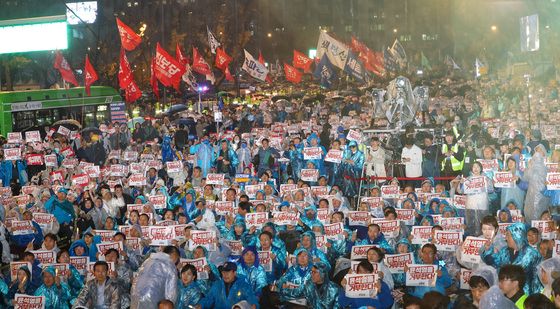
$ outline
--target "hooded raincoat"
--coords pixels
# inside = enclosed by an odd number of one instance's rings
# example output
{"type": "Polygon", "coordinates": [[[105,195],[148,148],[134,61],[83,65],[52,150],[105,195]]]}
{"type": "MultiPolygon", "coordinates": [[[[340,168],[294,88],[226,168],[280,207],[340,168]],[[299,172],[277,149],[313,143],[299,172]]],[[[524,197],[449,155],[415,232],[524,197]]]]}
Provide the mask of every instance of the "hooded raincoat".
{"type": "Polygon", "coordinates": [[[276,282],[276,286],[279,292],[281,301],[287,301],[299,299],[303,297],[304,284],[310,279],[311,273],[311,255],[307,250],[303,248],[299,248],[293,254],[297,257],[301,254],[308,254],[309,258],[309,262],[307,266],[295,265],[291,266],[283,276],[276,282]],[[283,284],[288,284],[291,286],[288,288],[283,288],[283,284]]]}
{"type": "Polygon", "coordinates": [[[131,309],[156,308],[159,301],[163,299],[167,299],[175,303],[177,298],[177,282],[178,284],[177,268],[171,260],[168,254],[161,252],[151,254],[149,258],[143,263],[138,272],[137,278],[133,281],[131,295],[131,309]]]}
{"type": "Polygon", "coordinates": [[[330,267],[327,263],[319,262],[312,265],[319,273],[324,282],[321,284],[317,284],[310,280],[305,284],[303,294],[307,301],[307,306],[316,309],[332,309],[341,308],[340,304],[338,300],[339,294],[339,290],[337,285],[330,281],[329,276],[329,271],[330,267]]]}
{"type": "Polygon", "coordinates": [[[254,294],[259,297],[263,288],[267,285],[267,277],[266,273],[264,269],[259,263],[259,256],[257,251],[254,246],[249,246],[244,249],[241,256],[237,270],[237,278],[244,278],[250,285],[253,290],[254,294]],[[248,252],[252,252],[255,256],[255,260],[254,264],[250,266],[245,263],[243,256],[248,252]]]}

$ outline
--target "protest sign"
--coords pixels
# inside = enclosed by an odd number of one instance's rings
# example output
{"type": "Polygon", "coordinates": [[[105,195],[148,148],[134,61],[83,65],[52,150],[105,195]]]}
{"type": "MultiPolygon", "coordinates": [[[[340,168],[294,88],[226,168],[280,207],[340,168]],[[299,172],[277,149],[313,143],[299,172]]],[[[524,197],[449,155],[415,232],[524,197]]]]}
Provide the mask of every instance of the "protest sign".
{"type": "Polygon", "coordinates": [[[324,227],[324,233],[327,238],[328,239],[336,241],[336,240],[340,240],[344,239],[344,226],[342,222],[338,222],[338,223],[329,224],[325,224],[324,227]]]}
{"type": "Polygon", "coordinates": [[[96,244],[96,247],[101,256],[104,256],[109,249],[116,249],[119,253],[119,255],[122,250],[123,252],[123,246],[122,242],[112,241],[110,242],[103,242],[96,244]]]}
{"type": "Polygon", "coordinates": [[[49,230],[52,229],[52,226],[55,220],[54,215],[46,213],[33,213],[33,220],[42,228],[40,229],[45,229],[49,230]]]}
{"type": "Polygon", "coordinates": [[[136,161],[138,157],[138,152],[134,151],[124,151],[123,156],[124,160],[127,161],[136,161]]]}
{"type": "Polygon", "coordinates": [[[11,234],[14,235],[26,235],[33,234],[35,231],[31,220],[21,220],[23,221],[18,220],[14,220],[13,222],[12,220],[11,230],[11,234]]]}
{"type": "Polygon", "coordinates": [[[488,241],[488,240],[484,238],[471,236],[467,236],[461,247],[461,258],[463,262],[466,262],[478,264],[482,261],[479,253],[480,248],[484,246],[488,241]]]}
{"type": "Polygon", "coordinates": [[[164,246],[171,245],[171,241],[175,238],[174,228],[171,226],[149,226],[149,237],[151,246],[164,246]]]}
{"type": "Polygon", "coordinates": [[[32,250],[31,252],[35,255],[35,259],[39,261],[42,264],[49,264],[56,263],[56,252],[51,250],[32,250]]]}
{"type": "Polygon", "coordinates": [[[338,149],[330,149],[327,154],[324,160],[326,162],[330,162],[339,164],[342,162],[343,156],[343,151],[338,149]]]}
{"type": "Polygon", "coordinates": [[[317,210],[317,219],[324,225],[330,223],[330,218],[329,209],[325,208],[321,208],[317,210]]]}
{"type": "Polygon", "coordinates": [[[463,232],[447,231],[435,231],[434,237],[436,246],[438,251],[449,251],[454,252],[459,244],[460,244],[463,238],[463,232]]]}
{"type": "Polygon", "coordinates": [[[460,277],[460,289],[469,290],[471,289],[469,283],[470,278],[472,274],[472,270],[461,268],[460,277]]]}
{"type": "Polygon", "coordinates": [[[497,159],[477,159],[478,162],[481,163],[481,164],[483,168],[483,172],[499,171],[499,164],[497,159]]]}
{"type": "Polygon", "coordinates": [[[466,178],[464,183],[463,184],[464,188],[463,192],[467,195],[472,195],[481,193],[486,192],[486,184],[485,177],[483,176],[475,176],[477,177],[472,177],[466,178]]]}
{"type": "Polygon", "coordinates": [[[87,269],[89,262],[89,256],[76,256],[74,257],[70,257],[70,264],[75,267],[78,272],[82,275],[86,275],[87,269]]]}
{"type": "Polygon", "coordinates": [[[412,226],[411,234],[412,236],[412,241],[411,239],[412,244],[421,245],[428,243],[431,236],[432,226],[412,226]]]}
{"type": "Polygon", "coordinates": [[[238,256],[240,256],[243,250],[243,245],[241,241],[229,240],[225,240],[226,245],[230,248],[231,252],[231,255],[238,256]]]}
{"type": "Polygon", "coordinates": [[[397,214],[397,219],[400,221],[406,223],[404,224],[410,226],[414,225],[415,219],[415,209],[398,209],[398,208],[394,210],[397,214]]]}
{"type": "Polygon", "coordinates": [[[383,220],[374,219],[374,222],[379,225],[380,228],[382,233],[383,233],[386,238],[395,238],[399,236],[400,232],[400,222],[397,220],[387,220],[381,219],[383,220]]]}
{"type": "Polygon", "coordinates": [[[367,251],[373,247],[379,247],[376,245],[353,245],[351,249],[351,260],[367,259],[367,251]]]}
{"type": "Polygon", "coordinates": [[[367,227],[370,222],[370,220],[371,216],[369,212],[365,211],[348,211],[347,215],[348,219],[348,224],[351,226],[362,226],[367,227]]]}
{"type": "Polygon", "coordinates": [[[515,184],[514,177],[514,175],[510,172],[495,172],[493,177],[494,185],[495,188],[513,188],[515,184]]]}
{"type": "Polygon", "coordinates": [[[441,217],[438,224],[441,225],[444,230],[449,231],[463,231],[464,229],[464,217],[441,217]]]}
{"type": "Polygon", "coordinates": [[[263,267],[266,272],[271,272],[272,270],[272,263],[273,261],[272,256],[272,252],[270,251],[258,251],[259,264],[263,267]]]}
{"type": "Polygon", "coordinates": [[[303,152],[304,160],[318,160],[322,159],[323,154],[322,149],[321,147],[304,147],[303,152]]]}
{"type": "Polygon", "coordinates": [[[27,164],[27,165],[36,166],[44,165],[43,164],[43,155],[39,154],[29,154],[25,156],[27,164]]]}
{"type": "Polygon", "coordinates": [[[7,140],[9,144],[19,144],[23,143],[22,133],[20,132],[8,132],[7,135],[7,140]]]}
{"type": "Polygon", "coordinates": [[[183,165],[182,161],[168,161],[167,163],[166,161],[167,172],[170,173],[178,173],[182,171],[183,169],[183,165]]]}
{"type": "Polygon", "coordinates": [[[234,208],[234,203],[230,201],[216,201],[214,204],[214,209],[217,215],[223,216],[227,215],[231,215],[235,213],[236,212],[236,208],[234,208]]]}
{"type": "Polygon", "coordinates": [[[62,280],[66,281],[67,279],[66,277],[68,273],[69,275],[70,270],[69,265],[71,264],[63,263],[53,263],[49,264],[43,264],[43,269],[47,267],[53,267],[55,270],[55,275],[63,277],[62,278],[62,280]]]}
{"type": "Polygon", "coordinates": [[[18,261],[14,261],[10,262],[10,271],[11,281],[14,281],[17,277],[17,273],[20,268],[24,267],[24,266],[28,268],[28,269],[32,274],[32,266],[30,262],[18,261]]]}
{"type": "Polygon", "coordinates": [[[181,268],[182,267],[187,264],[190,264],[194,266],[197,270],[197,279],[202,280],[208,279],[209,278],[209,274],[207,270],[208,263],[205,257],[201,258],[195,259],[182,259],[180,260],[181,264],[181,268]]]}
{"type": "Polygon", "coordinates": [[[377,289],[375,286],[378,280],[377,276],[373,274],[346,274],[344,278],[346,279],[345,294],[347,297],[354,298],[371,298],[375,297],[377,293],[377,289]]]}
{"type": "Polygon", "coordinates": [[[46,297],[44,296],[31,296],[29,295],[16,293],[13,302],[14,309],[45,309],[46,301],[46,297]]]}
{"type": "Polygon", "coordinates": [[[415,264],[410,264],[406,273],[406,286],[415,286],[434,287],[436,283],[437,277],[437,265],[415,264]]]}
{"type": "Polygon", "coordinates": [[[316,245],[317,249],[321,250],[323,253],[327,253],[328,248],[327,248],[326,244],[328,243],[328,240],[326,236],[324,235],[316,235],[315,238],[316,245]]]}
{"type": "Polygon", "coordinates": [[[361,143],[363,137],[361,132],[357,131],[353,129],[350,129],[347,134],[346,139],[349,141],[356,141],[358,144],[361,143]]]}
{"type": "Polygon", "coordinates": [[[547,173],[546,176],[546,182],[547,190],[560,190],[560,173],[547,173]]]}
{"type": "Polygon", "coordinates": [[[149,202],[153,205],[154,209],[158,210],[159,209],[165,209],[166,207],[167,197],[164,195],[151,195],[153,196],[149,196],[149,202]]]}
{"type": "Polygon", "coordinates": [[[84,172],[91,178],[96,178],[100,177],[100,170],[99,166],[95,165],[90,165],[92,166],[88,166],[84,167],[84,172]]]}
{"type": "Polygon", "coordinates": [[[384,260],[385,265],[387,266],[392,274],[400,273],[404,273],[404,266],[413,263],[414,261],[413,253],[405,253],[401,254],[386,254],[384,260]]]}
{"type": "Polygon", "coordinates": [[[399,186],[395,185],[385,185],[381,187],[381,194],[382,198],[390,199],[395,198],[399,198],[399,186]]]}
{"type": "Polygon", "coordinates": [[[311,186],[311,188],[310,189],[313,194],[313,195],[318,196],[323,196],[328,195],[329,188],[326,186],[311,186]]]}
{"type": "Polygon", "coordinates": [[[86,186],[89,184],[89,176],[86,174],[79,174],[77,175],[73,175],[71,179],[72,179],[72,185],[77,186],[85,187],[86,186]]]}
{"type": "Polygon", "coordinates": [[[25,133],[25,139],[26,143],[40,143],[41,141],[40,131],[28,131],[26,132],[25,133]]]}
{"type": "Polygon", "coordinates": [[[127,171],[126,166],[119,164],[112,164],[110,167],[110,175],[112,176],[123,177],[125,176],[127,171]]]}
{"type": "Polygon", "coordinates": [[[293,226],[297,225],[300,216],[299,212],[295,212],[289,211],[283,212],[273,211],[272,214],[274,224],[280,226],[292,225],[293,226]]]}
{"type": "Polygon", "coordinates": [[[225,174],[221,174],[209,173],[206,178],[206,184],[219,185],[223,185],[225,177],[225,174]]]}
{"type": "Polygon", "coordinates": [[[319,176],[319,170],[317,169],[301,169],[300,179],[303,181],[315,182],[318,180],[319,176]]]}
{"type": "Polygon", "coordinates": [[[189,241],[189,250],[193,251],[196,247],[201,246],[205,247],[209,251],[216,251],[216,232],[213,230],[203,231],[205,230],[192,230],[190,233],[191,238],[189,241]]]}
{"type": "Polygon", "coordinates": [[[137,252],[141,250],[142,246],[141,245],[141,238],[137,237],[129,237],[128,235],[125,242],[127,247],[129,249],[137,252]]]}
{"type": "Polygon", "coordinates": [[[7,161],[12,161],[21,160],[21,149],[19,148],[6,148],[8,149],[4,149],[4,160],[7,161]]]}
{"type": "Polygon", "coordinates": [[[280,196],[284,196],[287,193],[293,190],[297,189],[297,185],[295,184],[280,184],[280,196]]]}
{"type": "Polygon", "coordinates": [[[458,209],[465,209],[466,205],[466,201],[467,197],[468,196],[464,195],[455,194],[453,197],[453,206],[458,209]]]}
{"type": "Polygon", "coordinates": [[[506,236],[506,231],[507,227],[515,223],[498,223],[499,227],[498,230],[501,235],[506,236]]]}
{"type": "Polygon", "coordinates": [[[255,213],[250,213],[246,214],[245,219],[247,229],[251,229],[252,227],[256,227],[257,229],[261,229],[263,225],[267,222],[268,222],[268,212],[259,212],[255,213]]]}
{"type": "Polygon", "coordinates": [[[118,231],[112,230],[92,230],[92,233],[101,237],[102,241],[112,241],[114,234],[118,231]]]}
{"type": "Polygon", "coordinates": [[[258,184],[256,185],[246,185],[245,188],[245,192],[249,198],[254,199],[256,195],[256,193],[260,190],[264,190],[264,184],[258,184]]]}
{"type": "Polygon", "coordinates": [[[556,233],[554,225],[554,221],[540,220],[532,220],[531,222],[531,226],[536,228],[539,230],[541,238],[544,239],[551,240],[555,239],[556,233]]]}
{"type": "Polygon", "coordinates": [[[56,167],[57,165],[57,156],[54,154],[50,155],[46,155],[44,156],[45,164],[46,167],[56,167]]]}
{"type": "Polygon", "coordinates": [[[147,178],[146,177],[143,173],[138,173],[140,174],[132,174],[129,178],[129,183],[128,181],[129,186],[134,186],[141,187],[146,185],[147,178]]]}

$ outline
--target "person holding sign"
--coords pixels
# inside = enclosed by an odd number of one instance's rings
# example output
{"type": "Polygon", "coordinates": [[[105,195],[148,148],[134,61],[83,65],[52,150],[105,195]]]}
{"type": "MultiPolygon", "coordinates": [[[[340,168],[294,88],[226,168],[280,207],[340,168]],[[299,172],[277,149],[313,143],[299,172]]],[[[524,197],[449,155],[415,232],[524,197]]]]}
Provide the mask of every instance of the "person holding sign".
{"type": "Polygon", "coordinates": [[[307,250],[303,248],[299,248],[294,253],[296,260],[296,264],[291,266],[281,278],[276,283],[274,290],[279,292],[281,302],[297,301],[303,297],[304,284],[311,278],[311,269],[310,264],[311,256],[307,250]]]}
{"type": "Polygon", "coordinates": [[[311,270],[311,279],[305,285],[303,294],[307,302],[307,306],[311,308],[330,308],[334,309],[341,308],[339,301],[339,290],[336,284],[329,280],[329,273],[330,265],[322,262],[319,262],[314,264],[311,270]]]}
{"type": "Polygon", "coordinates": [[[262,231],[259,236],[259,240],[256,246],[259,251],[271,251],[272,267],[272,271],[266,271],[267,283],[271,283],[275,280],[279,279],[286,268],[286,251],[285,247],[279,247],[273,244],[273,234],[268,231],[262,231]]]}
{"type": "Polygon", "coordinates": [[[483,168],[481,163],[477,161],[472,164],[471,171],[471,175],[467,178],[458,178],[452,181],[462,184],[458,187],[458,193],[467,195],[465,214],[465,222],[467,226],[466,231],[466,235],[476,235],[480,234],[479,225],[481,218],[488,214],[489,208],[489,194],[494,192],[492,180],[483,174],[483,168]]]}
{"type": "MultiPolygon", "coordinates": [[[[429,243],[424,245],[420,251],[420,258],[421,264],[432,265],[438,265],[437,276],[436,282],[434,287],[422,286],[415,286],[412,291],[411,295],[416,297],[421,298],[429,291],[435,291],[440,293],[446,295],[445,290],[452,285],[452,279],[447,271],[447,268],[445,267],[445,263],[442,263],[437,260],[437,247],[433,244],[429,243]]],[[[405,266],[405,273],[409,271],[408,266],[405,266]]]]}
{"type": "Polygon", "coordinates": [[[303,154],[304,146],[301,142],[301,140],[299,137],[295,137],[290,144],[288,150],[283,155],[289,159],[290,159],[291,171],[291,175],[293,179],[300,179],[300,172],[302,168],[303,170],[304,164],[304,158],[303,154]]]}
{"type": "Polygon", "coordinates": [[[34,295],[37,296],[45,296],[45,308],[62,309],[67,309],[69,308],[68,304],[71,299],[70,290],[69,286],[66,283],[61,281],[61,276],[57,274],[57,270],[52,266],[47,266],[43,271],[43,283],[36,291],[34,295]]]}
{"type": "Polygon", "coordinates": [[[319,137],[316,133],[312,133],[307,139],[307,142],[309,146],[308,148],[304,148],[304,157],[307,153],[305,151],[316,148],[320,148],[320,158],[313,159],[309,159],[305,160],[305,166],[307,166],[309,162],[313,163],[314,167],[319,170],[319,175],[325,175],[326,173],[324,161],[324,158],[326,154],[326,151],[324,147],[320,145],[320,141],[319,137]]]}
{"type": "MultiPolygon", "coordinates": [[[[383,249],[386,254],[390,254],[395,253],[393,249],[390,245],[381,231],[381,229],[378,224],[373,223],[368,225],[367,237],[356,242],[355,237],[350,241],[349,240],[348,244],[350,248],[355,245],[376,245],[383,249]]],[[[357,235],[356,233],[352,236],[357,235]]]]}
{"type": "MultiPolygon", "coordinates": [[[[354,309],[367,307],[380,308],[391,308],[394,302],[394,300],[391,294],[391,288],[383,281],[379,280],[374,284],[376,292],[375,297],[359,298],[350,297],[346,295],[345,289],[348,283],[345,277],[341,283],[342,288],[339,289],[339,296],[338,300],[341,306],[341,307],[354,309]]],[[[361,261],[357,267],[357,274],[373,274],[374,268],[370,262],[366,261],[361,261]]]]}
{"type": "Polygon", "coordinates": [[[523,172],[520,171],[518,161],[520,156],[516,155],[515,156],[511,156],[506,160],[505,171],[512,173],[514,178],[514,185],[510,188],[501,188],[501,209],[506,208],[507,204],[512,201],[517,205],[523,205],[526,193],[527,183],[521,180],[522,175],[523,177],[523,172]]]}
{"type": "Polygon", "coordinates": [[[28,181],[28,174],[26,170],[27,164],[20,158],[16,160],[9,160],[9,158],[0,157],[0,178],[4,187],[8,187],[13,183],[17,183],[21,186],[25,186],[28,181]]]}
{"type": "Polygon", "coordinates": [[[329,261],[325,253],[318,249],[316,243],[315,233],[312,231],[308,231],[303,233],[301,237],[300,248],[306,249],[310,255],[313,263],[322,262],[326,264],[330,270],[330,266],[329,261]]]}
{"type": "Polygon", "coordinates": [[[71,238],[73,234],[72,228],[72,223],[76,217],[76,215],[72,203],[67,200],[67,196],[68,190],[64,188],[60,188],[57,193],[58,194],[52,196],[45,204],[45,208],[47,212],[54,215],[60,226],[58,234],[60,241],[60,243],[66,246],[70,245],[71,238]]]}
{"type": "Polygon", "coordinates": [[[526,280],[523,288],[526,294],[539,293],[542,287],[537,275],[537,266],[542,260],[540,253],[529,245],[527,239],[527,227],[522,223],[516,223],[506,228],[506,240],[507,246],[503,248],[496,254],[493,249],[485,248],[481,253],[481,259],[487,264],[496,268],[499,268],[504,265],[509,264],[522,265],[527,280],[526,280]]]}
{"type": "Polygon", "coordinates": [[[8,292],[6,296],[6,299],[10,300],[14,299],[16,293],[20,294],[33,295],[35,289],[31,283],[31,274],[29,268],[26,266],[22,266],[17,270],[15,278],[12,276],[12,281],[9,286],[8,292]]]}

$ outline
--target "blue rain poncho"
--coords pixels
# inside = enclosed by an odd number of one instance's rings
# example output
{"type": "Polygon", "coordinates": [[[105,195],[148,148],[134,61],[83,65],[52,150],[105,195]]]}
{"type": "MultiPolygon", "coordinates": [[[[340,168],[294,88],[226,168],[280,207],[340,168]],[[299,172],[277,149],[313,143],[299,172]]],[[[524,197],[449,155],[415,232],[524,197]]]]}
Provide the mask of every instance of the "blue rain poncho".
{"type": "Polygon", "coordinates": [[[211,144],[209,140],[205,139],[205,140],[198,144],[194,145],[190,147],[190,155],[196,155],[196,162],[195,166],[201,167],[203,177],[206,177],[215,159],[215,155],[211,144]]]}
{"type": "Polygon", "coordinates": [[[203,296],[201,287],[197,281],[194,281],[186,286],[181,282],[179,282],[178,287],[178,297],[177,301],[176,308],[189,308],[188,306],[194,306],[199,303],[203,296]]]}
{"type": "Polygon", "coordinates": [[[325,253],[317,248],[316,242],[315,233],[311,231],[308,231],[303,233],[301,237],[302,241],[300,243],[302,248],[306,249],[310,255],[310,257],[312,261],[312,263],[322,262],[326,264],[330,271],[330,264],[328,259],[325,253]],[[306,248],[303,244],[303,239],[307,236],[310,240],[310,246],[306,248]]]}
{"type": "Polygon", "coordinates": [[[237,278],[244,278],[250,285],[253,290],[254,294],[258,297],[260,297],[262,290],[267,284],[267,276],[265,271],[263,267],[259,263],[259,259],[257,249],[253,246],[249,246],[244,249],[241,256],[237,270],[237,278]],[[243,256],[248,252],[252,252],[255,256],[255,260],[254,264],[250,266],[245,263],[243,256]]]}
{"type": "MultiPolygon", "coordinates": [[[[528,182],[528,188],[523,211],[525,215],[527,222],[531,222],[531,220],[539,220],[540,217],[543,211],[547,210],[549,202],[549,198],[543,195],[543,193],[546,188],[545,180],[546,181],[547,168],[545,164],[544,159],[540,152],[536,152],[531,159],[529,166],[525,172],[522,179],[523,180],[528,182]]],[[[543,147],[541,144],[536,147],[543,147]]]]}
{"type": "Polygon", "coordinates": [[[227,292],[224,281],[221,279],[214,282],[210,290],[199,303],[203,309],[231,309],[236,304],[243,300],[247,301],[250,305],[254,305],[259,309],[258,299],[253,292],[253,290],[245,280],[241,278],[236,278],[227,292]]]}
{"type": "Polygon", "coordinates": [[[358,179],[361,177],[364,161],[365,160],[363,152],[357,149],[356,152],[352,152],[351,147],[354,146],[358,146],[354,140],[349,143],[349,147],[347,151],[345,151],[341,165],[341,173],[343,177],[343,190],[346,196],[354,196],[358,194],[358,188],[359,182],[352,179],[358,179]],[[354,163],[347,163],[346,160],[350,160],[354,163]],[[350,179],[345,178],[350,176],[350,179]]]}
{"type": "Polygon", "coordinates": [[[379,232],[378,236],[374,239],[370,239],[368,235],[366,238],[361,240],[357,240],[355,244],[350,241],[349,240],[350,247],[354,245],[376,245],[385,251],[385,253],[389,254],[393,254],[394,250],[393,249],[384,236],[382,232],[379,232]]]}
{"type": "Polygon", "coordinates": [[[305,160],[305,165],[303,166],[307,166],[307,163],[312,162],[315,167],[315,168],[319,170],[319,174],[322,175],[326,175],[325,165],[324,160],[325,154],[326,156],[326,151],[324,147],[320,145],[320,140],[316,133],[313,133],[308,137],[307,142],[309,147],[319,147],[322,151],[322,155],[320,159],[317,159],[305,160]],[[313,146],[312,142],[313,140],[317,142],[315,146],[313,146]]]}
{"type": "MultiPolygon", "coordinates": [[[[318,225],[322,225],[321,221],[317,219],[317,209],[315,205],[309,205],[304,209],[304,213],[301,215],[300,219],[304,225],[304,230],[309,230],[314,226],[318,225]],[[308,212],[312,213],[310,214],[312,215],[308,216],[308,212]]],[[[300,227],[298,224],[297,229],[301,229],[301,225],[300,227]]]]}
{"type": "Polygon", "coordinates": [[[485,263],[498,269],[504,265],[509,264],[513,264],[521,266],[525,270],[526,278],[524,289],[525,294],[529,295],[535,293],[540,293],[542,286],[537,275],[537,266],[542,261],[542,257],[539,252],[528,244],[527,237],[527,227],[522,223],[516,223],[507,227],[507,230],[511,235],[517,247],[517,252],[507,246],[503,248],[496,254],[493,249],[485,250],[481,251],[481,258],[485,263]]]}
{"type": "Polygon", "coordinates": [[[72,265],[69,265],[70,276],[68,279],[68,285],[70,289],[70,293],[71,299],[72,299],[76,298],[79,294],[84,285],[84,279],[80,274],[78,270],[72,265]]]}
{"type": "MultiPolygon", "coordinates": [[[[45,296],[45,309],[65,309],[69,308],[68,303],[71,299],[70,290],[69,286],[65,283],[61,282],[59,288],[54,284],[48,287],[43,283],[35,292],[35,296],[45,296]]],[[[42,272],[47,272],[56,278],[56,272],[53,266],[49,266],[42,272]]]]}
{"type": "Polygon", "coordinates": [[[232,176],[235,175],[237,167],[239,163],[237,154],[230,144],[229,141],[225,139],[221,141],[227,143],[227,151],[222,150],[221,145],[218,145],[218,149],[213,159],[213,166],[217,167],[217,172],[232,176]],[[225,160],[229,160],[229,166],[225,165],[222,160],[217,159],[221,156],[225,160]]]}
{"type": "Polygon", "coordinates": [[[340,303],[338,302],[339,292],[338,286],[329,280],[329,272],[330,266],[322,262],[318,262],[312,266],[319,272],[322,279],[323,279],[323,283],[319,285],[315,284],[312,280],[308,280],[304,287],[303,293],[308,307],[316,309],[323,309],[340,308],[340,303]]]}
{"type": "Polygon", "coordinates": [[[304,167],[304,163],[303,154],[304,145],[301,143],[294,145],[294,149],[290,149],[284,153],[284,156],[290,160],[292,176],[292,178],[297,179],[301,178],[300,177],[301,169],[305,168],[304,167]]]}
{"type": "MultiPolygon", "coordinates": [[[[282,301],[288,301],[298,299],[303,297],[303,293],[304,285],[310,279],[311,273],[311,263],[310,261],[307,266],[302,266],[298,264],[291,266],[283,276],[277,281],[276,286],[279,292],[281,302],[282,301]],[[288,283],[288,282],[296,286],[295,288],[283,288],[283,284],[288,283]]],[[[307,250],[303,248],[299,248],[293,254],[297,257],[301,254],[307,254],[310,260],[311,260],[311,256],[307,250]]]]}
{"type": "MultiPolygon", "coordinates": [[[[266,271],[267,283],[269,284],[276,280],[277,280],[281,277],[285,270],[287,265],[286,262],[287,253],[285,249],[280,248],[272,244],[270,249],[271,253],[275,255],[272,264],[272,271],[270,272],[266,271]]],[[[263,251],[260,243],[257,243],[257,248],[259,251],[263,251]]]]}

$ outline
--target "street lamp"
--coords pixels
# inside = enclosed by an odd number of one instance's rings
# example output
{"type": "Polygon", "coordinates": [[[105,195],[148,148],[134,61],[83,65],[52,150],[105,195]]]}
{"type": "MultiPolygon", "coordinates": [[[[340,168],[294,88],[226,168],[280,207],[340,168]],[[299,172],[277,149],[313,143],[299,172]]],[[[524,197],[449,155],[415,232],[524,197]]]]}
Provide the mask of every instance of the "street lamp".
{"type": "Polygon", "coordinates": [[[497,31],[497,26],[496,25],[492,25],[491,28],[491,29],[493,32],[497,31]]]}
{"type": "Polygon", "coordinates": [[[269,38],[273,37],[272,36],[272,33],[268,33],[267,36],[269,38]]]}
{"type": "Polygon", "coordinates": [[[393,31],[395,33],[397,33],[398,29],[397,31],[397,28],[394,28],[393,31]]]}
{"type": "Polygon", "coordinates": [[[209,89],[208,86],[204,85],[203,86],[199,86],[197,90],[198,94],[198,99],[199,97],[198,104],[197,112],[200,114],[202,113],[202,109],[201,94],[206,92],[209,89]]]}

